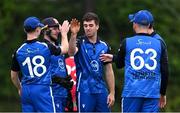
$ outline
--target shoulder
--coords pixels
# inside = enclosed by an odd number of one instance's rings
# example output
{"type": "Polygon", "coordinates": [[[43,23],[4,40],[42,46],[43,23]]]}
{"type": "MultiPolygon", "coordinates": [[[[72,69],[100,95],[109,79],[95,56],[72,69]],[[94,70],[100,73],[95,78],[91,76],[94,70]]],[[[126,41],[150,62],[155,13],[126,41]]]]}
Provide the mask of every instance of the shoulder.
{"type": "Polygon", "coordinates": [[[77,41],[81,41],[85,40],[85,37],[87,36],[81,35],[83,36],[78,36],[77,39],[77,41]]]}
{"type": "Polygon", "coordinates": [[[16,51],[13,53],[16,53],[20,50],[24,48],[22,47],[24,47],[28,44],[26,43],[21,44],[17,49],[14,50],[16,51]]]}
{"type": "Polygon", "coordinates": [[[76,42],[78,46],[82,44],[84,42],[85,38],[85,36],[78,36],[76,40],[76,42]]]}
{"type": "Polygon", "coordinates": [[[156,32],[154,36],[153,34],[153,38],[158,39],[156,40],[160,40],[161,44],[166,47],[166,44],[163,38],[157,33],[156,32]]]}
{"type": "Polygon", "coordinates": [[[109,45],[106,41],[100,40],[99,39],[100,44],[104,45],[105,46],[109,46],[109,45]]]}
{"type": "Polygon", "coordinates": [[[41,41],[37,41],[36,43],[40,45],[48,47],[48,45],[51,43],[46,42],[48,43],[41,41]]]}

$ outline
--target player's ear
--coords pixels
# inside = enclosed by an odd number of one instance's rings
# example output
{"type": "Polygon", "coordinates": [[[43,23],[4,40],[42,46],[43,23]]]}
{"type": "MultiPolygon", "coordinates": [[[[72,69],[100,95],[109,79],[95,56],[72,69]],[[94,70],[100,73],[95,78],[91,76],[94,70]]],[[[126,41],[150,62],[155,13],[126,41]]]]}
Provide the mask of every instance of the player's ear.
{"type": "Polygon", "coordinates": [[[35,30],[35,32],[40,33],[41,33],[41,28],[39,27],[38,26],[35,30]]]}
{"type": "Polygon", "coordinates": [[[96,29],[98,30],[99,29],[99,25],[96,25],[96,29]]]}

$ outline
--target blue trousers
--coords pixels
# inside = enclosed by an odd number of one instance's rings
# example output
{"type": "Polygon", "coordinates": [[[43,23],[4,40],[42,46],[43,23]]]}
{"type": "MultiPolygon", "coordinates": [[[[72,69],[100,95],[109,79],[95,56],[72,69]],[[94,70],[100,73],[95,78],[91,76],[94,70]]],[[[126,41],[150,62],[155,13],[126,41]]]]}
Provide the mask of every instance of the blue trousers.
{"type": "Polygon", "coordinates": [[[158,112],[159,110],[159,105],[158,107],[159,99],[160,98],[149,98],[133,97],[123,97],[122,100],[121,109],[122,107],[122,112],[158,112]]]}
{"type": "Polygon", "coordinates": [[[108,108],[107,99],[108,94],[106,93],[99,93],[95,94],[85,93],[80,93],[79,91],[77,98],[78,96],[78,111],[81,112],[110,112],[110,108],[108,108]]]}
{"type": "Polygon", "coordinates": [[[56,112],[62,112],[60,113],[65,112],[65,110],[67,99],[66,97],[60,97],[54,96],[54,100],[56,108],[56,112]]]}
{"type": "Polygon", "coordinates": [[[22,85],[22,92],[21,97],[22,107],[22,111],[25,112],[56,112],[55,108],[54,99],[52,95],[52,90],[50,86],[48,85],[22,85]]]}

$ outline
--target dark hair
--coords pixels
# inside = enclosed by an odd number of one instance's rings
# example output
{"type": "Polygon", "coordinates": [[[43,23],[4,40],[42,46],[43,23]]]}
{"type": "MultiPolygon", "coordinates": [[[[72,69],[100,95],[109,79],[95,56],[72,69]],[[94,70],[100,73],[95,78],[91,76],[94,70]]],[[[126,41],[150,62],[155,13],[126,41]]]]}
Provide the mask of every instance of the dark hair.
{"type": "Polygon", "coordinates": [[[85,21],[89,21],[94,20],[96,25],[99,25],[99,19],[98,15],[92,12],[88,12],[83,16],[82,21],[84,22],[85,21]]]}
{"type": "Polygon", "coordinates": [[[154,24],[152,22],[149,26],[150,29],[153,28],[154,24]]]}
{"type": "Polygon", "coordinates": [[[32,28],[31,26],[26,26],[25,28],[24,26],[24,30],[27,34],[28,33],[34,32],[36,28],[32,28]]]}

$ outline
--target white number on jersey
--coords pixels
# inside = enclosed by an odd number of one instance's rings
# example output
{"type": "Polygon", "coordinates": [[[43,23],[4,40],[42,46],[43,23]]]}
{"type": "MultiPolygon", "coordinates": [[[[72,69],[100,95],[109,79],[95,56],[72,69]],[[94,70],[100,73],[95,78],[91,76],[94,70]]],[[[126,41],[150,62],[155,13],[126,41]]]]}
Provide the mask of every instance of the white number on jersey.
{"type": "Polygon", "coordinates": [[[31,77],[35,77],[33,76],[35,75],[39,77],[43,75],[46,71],[46,66],[42,64],[45,62],[45,61],[43,56],[38,55],[36,56],[35,56],[32,58],[32,62],[30,58],[31,57],[27,57],[23,63],[22,64],[24,67],[27,63],[29,73],[31,77]],[[38,70],[38,68],[42,68],[42,72],[40,73],[36,70],[38,70]],[[41,60],[39,61],[41,62],[37,63],[37,59],[41,60]],[[34,66],[34,68],[32,68],[32,63],[34,66]]]}
{"type": "Polygon", "coordinates": [[[156,68],[157,64],[157,62],[155,58],[156,58],[157,54],[157,52],[153,49],[148,49],[144,52],[142,49],[138,48],[134,49],[133,49],[130,55],[130,59],[131,65],[135,70],[139,70],[143,68],[144,66],[148,69],[150,70],[154,70],[156,68]],[[151,67],[149,64],[145,63],[144,59],[142,58],[144,57],[139,56],[135,56],[135,53],[138,52],[141,54],[147,54],[147,55],[151,53],[152,53],[152,55],[149,59],[153,61],[153,65],[151,67]],[[135,64],[135,60],[139,60],[139,66],[136,66],[135,64]]]}

